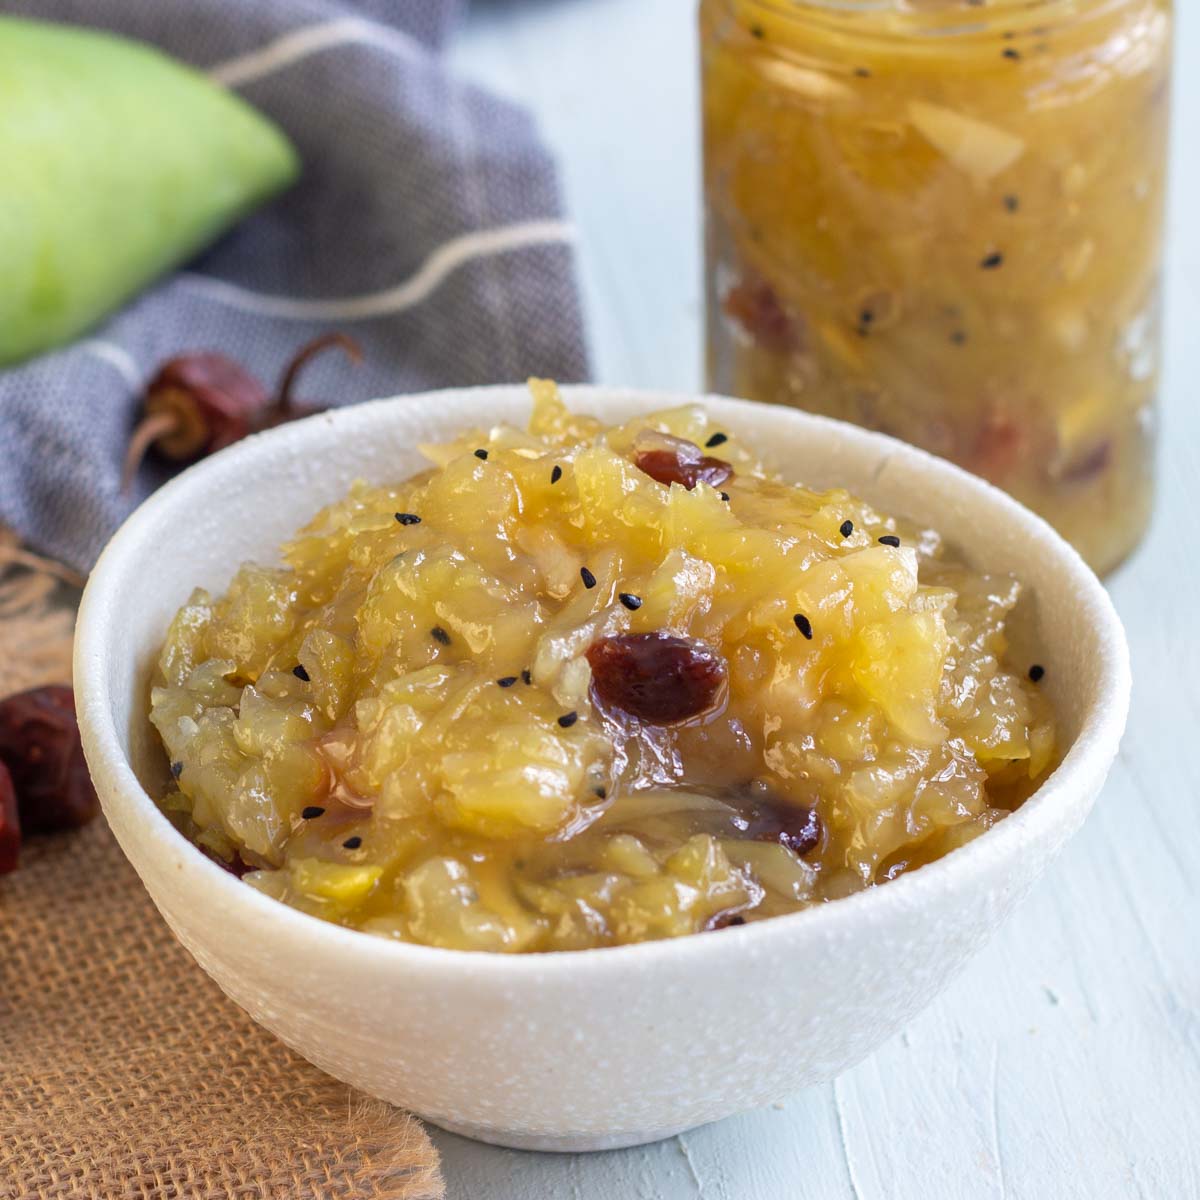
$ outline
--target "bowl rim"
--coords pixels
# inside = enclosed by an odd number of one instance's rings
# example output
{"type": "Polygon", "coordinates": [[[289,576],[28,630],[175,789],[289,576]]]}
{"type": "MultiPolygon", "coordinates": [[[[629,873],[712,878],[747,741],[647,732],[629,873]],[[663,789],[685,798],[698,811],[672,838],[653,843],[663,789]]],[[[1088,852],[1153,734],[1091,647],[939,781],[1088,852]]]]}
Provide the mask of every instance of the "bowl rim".
{"type": "Polygon", "coordinates": [[[419,402],[486,410],[486,400],[508,401],[529,393],[522,383],[399,394],[324,412],[249,437],[179,473],[134,510],[110,538],[91,573],[79,607],[73,664],[77,709],[90,771],[95,760],[108,768],[115,804],[125,808],[166,853],[181,851],[177,881],[187,872],[222,904],[247,907],[269,938],[262,922],[274,922],[280,934],[311,941],[320,952],[349,957],[373,957],[407,971],[502,976],[506,982],[552,974],[591,972],[713,954],[718,946],[767,952],[772,941],[798,936],[835,937],[890,910],[918,908],[957,876],[968,875],[987,858],[998,858],[1051,832],[1059,818],[1055,803],[1074,788],[1077,777],[1104,776],[1115,757],[1128,714],[1131,686],[1129,651],[1122,623],[1105,588],[1077,552],[1044,520],[992,484],[943,459],[887,435],[821,415],[713,394],[595,385],[562,385],[563,397],[574,410],[597,398],[629,402],[648,411],[688,404],[717,405],[731,414],[764,409],[824,437],[839,438],[890,458],[900,456],[973,492],[1030,535],[1051,539],[1061,567],[1072,576],[1080,608],[1097,622],[1099,643],[1108,648],[1076,738],[1052,772],[1020,808],[976,838],[935,861],[889,882],[825,903],[723,931],[718,939],[695,935],[571,951],[487,952],[428,946],[370,934],[315,917],[251,888],[207,857],[174,827],[139,781],[117,735],[106,677],[106,638],[114,613],[109,597],[122,583],[126,557],[137,558],[142,531],[153,527],[163,513],[202,485],[209,470],[251,462],[278,442],[347,433],[419,402]]]}

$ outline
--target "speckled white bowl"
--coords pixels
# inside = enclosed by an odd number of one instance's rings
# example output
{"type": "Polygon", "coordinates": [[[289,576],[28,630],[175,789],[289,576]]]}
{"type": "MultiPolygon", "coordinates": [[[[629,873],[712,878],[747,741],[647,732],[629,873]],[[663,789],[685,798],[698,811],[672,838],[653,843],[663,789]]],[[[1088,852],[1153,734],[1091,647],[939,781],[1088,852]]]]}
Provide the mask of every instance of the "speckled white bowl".
{"type": "MultiPolygon", "coordinates": [[[[459,1133],[512,1147],[575,1150],[639,1144],[769,1102],[846,1070],[914,1016],[980,947],[1084,820],[1107,774],[1125,724],[1130,680],[1124,633],[1104,589],[1071,548],[1044,523],[1000,492],[947,464],[888,438],[798,412],[718,398],[704,400],[720,423],[793,477],[818,485],[845,485],[885,508],[930,523],[967,550],[978,566],[1014,572],[1032,589],[1050,691],[1070,749],[1061,766],[1025,806],[971,845],[885,887],[787,917],[681,940],[575,953],[507,957],[398,944],[326,924],[269,899],[215,866],[176,833],[146,793],[162,785],[164,764],[146,717],[148,672],[170,618],[197,583],[220,590],[243,559],[272,560],[278,543],[358,476],[381,481],[404,477],[418,467],[417,443],[528,413],[524,388],[502,387],[385,400],[314,418],[253,438],[188,470],[142,506],[113,538],[88,583],[79,618],[74,676],[85,752],[110,825],[168,923],[201,965],[254,1018],[325,1071],[459,1133]]],[[[574,388],[568,402],[611,420],[689,399],[671,395],[574,388]]]]}

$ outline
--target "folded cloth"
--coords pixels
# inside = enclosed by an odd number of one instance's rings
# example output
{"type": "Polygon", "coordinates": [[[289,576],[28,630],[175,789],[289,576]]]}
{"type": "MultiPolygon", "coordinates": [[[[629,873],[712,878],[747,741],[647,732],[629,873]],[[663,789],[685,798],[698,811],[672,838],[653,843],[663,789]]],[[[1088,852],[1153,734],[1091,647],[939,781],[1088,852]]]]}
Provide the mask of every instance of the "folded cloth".
{"type": "Polygon", "coordinates": [[[453,27],[460,0],[138,0],[5,0],[5,12],[102,28],[149,42],[206,71],[276,121],[292,139],[303,160],[303,178],[292,190],[249,218],[184,270],[161,281],[76,343],[0,372],[0,519],[38,550],[87,571],[116,525],[170,473],[164,464],[148,461],[128,495],[120,493],[121,464],[147,378],[163,360],[187,350],[215,349],[235,358],[272,386],[295,347],[329,329],[346,330],[363,345],[364,364],[353,370],[334,352],[304,372],[299,401],[339,404],[435,387],[517,381],[533,373],[571,381],[587,377],[587,361],[574,276],[570,226],[562,220],[554,165],[527,112],[452,76],[438,51],[453,27]]]}

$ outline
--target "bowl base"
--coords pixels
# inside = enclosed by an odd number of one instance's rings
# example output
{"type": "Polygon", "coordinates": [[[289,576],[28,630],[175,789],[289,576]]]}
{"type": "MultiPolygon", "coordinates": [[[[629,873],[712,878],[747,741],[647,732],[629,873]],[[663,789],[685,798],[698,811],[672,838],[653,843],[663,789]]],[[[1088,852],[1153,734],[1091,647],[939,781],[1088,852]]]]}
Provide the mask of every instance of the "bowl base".
{"type": "Polygon", "coordinates": [[[448,1132],[473,1140],[509,1149],[558,1153],[570,1153],[613,1150],[648,1144],[672,1137],[696,1127],[688,1125],[641,1132],[627,1132],[608,1134],[584,1133],[554,1134],[525,1133],[422,1117],[429,1123],[448,1132]]]}

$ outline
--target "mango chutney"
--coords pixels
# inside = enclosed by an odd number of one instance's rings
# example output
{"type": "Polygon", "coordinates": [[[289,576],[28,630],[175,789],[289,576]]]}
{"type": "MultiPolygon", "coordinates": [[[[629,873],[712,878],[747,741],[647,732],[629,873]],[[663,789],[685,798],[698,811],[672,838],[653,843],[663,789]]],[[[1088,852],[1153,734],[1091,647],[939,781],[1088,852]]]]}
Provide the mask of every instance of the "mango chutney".
{"type": "Polygon", "coordinates": [[[584,949],[710,931],[797,910],[891,880],[969,842],[1019,805],[1046,775],[1056,751],[1053,718],[1037,684],[1042,666],[1008,661],[1006,628],[1021,591],[1016,579],[972,571],[931,532],[880,512],[843,490],[815,491],[766,471],[736,429],[713,426],[700,405],[659,412],[611,429],[565,409],[553,384],[535,381],[529,429],[500,426],[422,449],[433,466],[409,480],[379,487],[359,482],[284,545],[280,566],[243,565],[220,597],[198,589],[171,623],[156,669],[150,713],[171,767],[162,806],[189,839],[253,887],[313,915],[373,934],[440,947],[511,952],[584,949]]]}
{"type": "Polygon", "coordinates": [[[709,381],[714,390],[841,417],[913,442],[995,482],[1050,520],[1098,571],[1111,569],[1136,545],[1151,514],[1160,321],[1159,306],[1172,29],[1170,0],[727,0],[701,0],[708,270],[709,381]]]}

